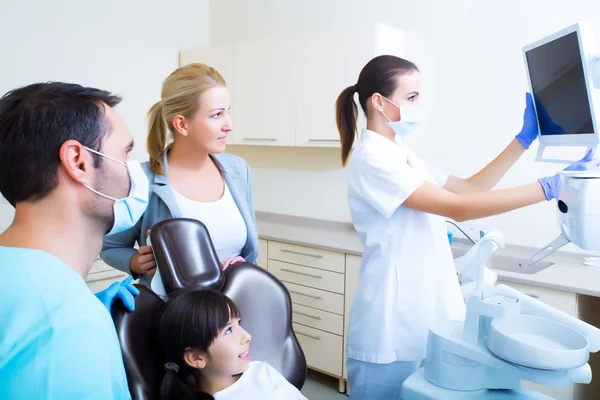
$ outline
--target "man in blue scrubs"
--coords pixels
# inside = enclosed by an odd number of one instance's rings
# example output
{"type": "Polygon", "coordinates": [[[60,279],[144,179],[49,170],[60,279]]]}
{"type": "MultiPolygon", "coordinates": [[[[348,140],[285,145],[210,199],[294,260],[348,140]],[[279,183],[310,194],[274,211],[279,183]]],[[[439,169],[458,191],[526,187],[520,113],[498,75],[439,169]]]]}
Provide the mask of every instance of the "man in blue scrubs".
{"type": "MultiPolygon", "coordinates": [[[[135,178],[128,155],[133,146],[132,136],[112,107],[120,103],[120,98],[105,91],[62,83],[45,83],[32,85],[12,91],[0,99],[0,192],[16,209],[13,223],[0,237],[0,399],[130,399],[119,342],[108,308],[114,297],[96,296],[90,292],[84,280],[102,246],[104,235],[120,224],[119,229],[127,229],[123,216],[132,211],[130,190],[136,185],[144,188],[144,182],[135,178]]],[[[137,206],[144,208],[143,199],[137,206]]]]}

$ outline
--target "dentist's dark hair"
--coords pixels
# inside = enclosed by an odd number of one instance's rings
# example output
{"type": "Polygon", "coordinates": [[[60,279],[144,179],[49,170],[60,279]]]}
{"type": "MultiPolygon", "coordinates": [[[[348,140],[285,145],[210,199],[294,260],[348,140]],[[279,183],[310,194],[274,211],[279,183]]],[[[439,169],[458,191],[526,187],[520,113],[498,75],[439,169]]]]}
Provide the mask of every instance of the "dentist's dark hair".
{"type": "Polygon", "coordinates": [[[336,122],[341,141],[341,147],[342,165],[346,164],[356,136],[357,126],[358,108],[354,100],[354,94],[358,92],[359,102],[363,111],[368,119],[367,103],[373,94],[377,93],[389,98],[396,89],[398,76],[418,71],[417,66],[411,62],[395,56],[383,55],[374,58],[366,64],[360,73],[357,84],[348,87],[342,91],[336,102],[336,122]]]}
{"type": "MultiPolygon", "coordinates": [[[[45,199],[58,185],[58,169],[61,165],[59,154],[61,146],[68,140],[74,140],[87,147],[101,152],[104,138],[108,136],[113,129],[105,114],[105,106],[114,107],[120,103],[121,98],[107,91],[71,83],[53,82],[32,84],[9,91],[0,98],[0,192],[11,205],[26,201],[33,202],[45,199]]],[[[103,157],[93,154],[94,168],[101,168],[103,157]]]]}
{"type": "Polygon", "coordinates": [[[212,395],[204,392],[195,384],[196,378],[201,372],[187,364],[184,358],[187,349],[203,352],[207,351],[222,329],[226,327],[231,318],[240,318],[240,313],[234,302],[221,292],[208,289],[197,290],[180,292],[166,302],[159,312],[157,328],[157,343],[164,358],[162,363],[176,363],[179,369],[177,372],[173,370],[166,370],[160,388],[160,400],[180,400],[198,399],[214,400],[212,395]]]}

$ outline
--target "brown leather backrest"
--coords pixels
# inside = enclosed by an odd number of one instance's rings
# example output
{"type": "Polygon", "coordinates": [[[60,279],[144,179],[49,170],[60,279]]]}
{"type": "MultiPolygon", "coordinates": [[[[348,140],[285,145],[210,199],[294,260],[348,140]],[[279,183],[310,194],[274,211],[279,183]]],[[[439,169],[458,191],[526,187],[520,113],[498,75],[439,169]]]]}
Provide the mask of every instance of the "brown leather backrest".
{"type": "Polygon", "coordinates": [[[154,335],[157,314],[163,300],[148,288],[140,285],[136,285],[140,292],[135,301],[135,312],[128,312],[121,302],[116,302],[112,310],[112,315],[120,342],[130,392],[133,399],[153,400],[158,398],[158,392],[162,378],[163,371],[154,335]]]}
{"type": "MultiPolygon", "coordinates": [[[[231,266],[223,273],[207,229],[201,222],[191,219],[171,219],[155,225],[151,232],[151,241],[156,261],[166,292],[170,295],[182,290],[211,287],[224,293],[233,300],[240,310],[244,328],[252,335],[251,360],[267,362],[280,372],[290,383],[301,389],[306,378],[306,360],[292,327],[291,298],[286,288],[279,280],[262,268],[250,263],[241,263],[231,266]]],[[[141,288],[141,294],[136,299],[136,310],[128,315],[124,308],[117,308],[118,314],[114,318],[121,345],[131,393],[134,400],[155,399],[162,377],[160,355],[156,354],[157,348],[152,341],[156,313],[162,300],[147,288],[141,288]]]]}
{"type": "Polygon", "coordinates": [[[181,289],[205,288],[209,287],[219,291],[224,283],[224,275],[221,270],[218,258],[207,229],[203,223],[193,219],[178,218],[163,221],[153,226],[150,235],[152,247],[166,292],[169,296],[181,289]]]}
{"type": "Polygon", "coordinates": [[[256,265],[248,263],[240,263],[227,268],[225,272],[225,285],[222,292],[232,299],[239,309],[242,317],[242,326],[252,335],[251,348],[251,359],[265,361],[275,368],[293,385],[301,389],[306,378],[306,360],[303,352],[293,331],[292,322],[291,298],[285,286],[271,274],[256,265]]]}

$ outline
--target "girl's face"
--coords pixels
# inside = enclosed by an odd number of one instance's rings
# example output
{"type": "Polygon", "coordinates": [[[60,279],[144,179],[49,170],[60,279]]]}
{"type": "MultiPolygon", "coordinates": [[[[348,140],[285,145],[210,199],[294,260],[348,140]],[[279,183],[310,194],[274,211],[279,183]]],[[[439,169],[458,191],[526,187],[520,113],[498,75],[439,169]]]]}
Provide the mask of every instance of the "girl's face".
{"type": "MultiPolygon", "coordinates": [[[[193,366],[202,370],[202,374],[210,375],[231,376],[242,374],[248,369],[250,360],[250,345],[251,335],[241,327],[239,318],[232,318],[226,326],[220,331],[218,335],[209,347],[206,353],[202,354],[193,362],[193,366]]],[[[187,352],[185,360],[189,362],[187,352]]]]}

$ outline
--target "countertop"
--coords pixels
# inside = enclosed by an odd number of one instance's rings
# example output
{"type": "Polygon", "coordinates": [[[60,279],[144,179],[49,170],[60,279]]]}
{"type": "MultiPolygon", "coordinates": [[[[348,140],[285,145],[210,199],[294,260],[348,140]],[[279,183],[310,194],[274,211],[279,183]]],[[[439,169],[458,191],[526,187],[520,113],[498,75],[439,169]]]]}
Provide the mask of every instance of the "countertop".
{"type": "MultiPolygon", "coordinates": [[[[259,237],[266,240],[279,241],[360,256],[362,252],[362,245],[351,223],[347,223],[267,213],[263,212],[256,212],[259,237]]],[[[530,285],[592,296],[600,297],[600,268],[582,265],[581,261],[585,255],[565,252],[556,252],[544,260],[555,264],[534,274],[524,274],[500,270],[494,270],[498,276],[498,280],[530,285]]],[[[498,250],[496,254],[523,259],[527,259],[539,249],[508,245],[505,249],[498,250]]]]}

